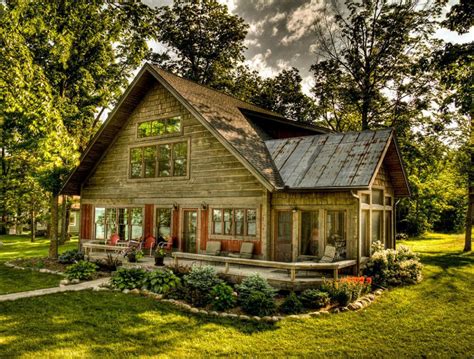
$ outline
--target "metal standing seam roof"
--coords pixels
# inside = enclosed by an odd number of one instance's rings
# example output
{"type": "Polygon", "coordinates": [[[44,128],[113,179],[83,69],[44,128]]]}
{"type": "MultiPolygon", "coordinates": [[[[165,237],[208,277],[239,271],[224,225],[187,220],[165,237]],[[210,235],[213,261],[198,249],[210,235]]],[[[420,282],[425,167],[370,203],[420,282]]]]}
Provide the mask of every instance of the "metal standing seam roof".
{"type": "Polygon", "coordinates": [[[345,188],[364,188],[369,187],[384,153],[389,145],[392,138],[392,129],[384,129],[383,130],[342,133],[331,133],[312,136],[273,140],[269,140],[265,142],[277,169],[285,185],[290,189],[345,188]]]}

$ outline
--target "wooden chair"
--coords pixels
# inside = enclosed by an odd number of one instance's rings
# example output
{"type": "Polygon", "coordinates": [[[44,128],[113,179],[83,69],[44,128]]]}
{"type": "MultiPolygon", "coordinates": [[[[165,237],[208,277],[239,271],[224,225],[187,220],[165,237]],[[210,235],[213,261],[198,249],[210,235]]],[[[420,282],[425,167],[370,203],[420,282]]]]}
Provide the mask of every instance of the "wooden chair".
{"type": "Polygon", "coordinates": [[[329,263],[333,262],[336,254],[336,248],[333,246],[328,245],[325,247],[325,251],[323,256],[319,261],[319,263],[329,263]]]}
{"type": "Polygon", "coordinates": [[[240,252],[238,253],[229,253],[229,257],[236,258],[240,258],[251,259],[253,254],[254,244],[255,243],[249,242],[243,242],[241,245],[240,252]]]}
{"type": "Polygon", "coordinates": [[[221,242],[219,241],[208,241],[206,244],[206,255],[210,255],[215,256],[219,255],[221,251],[221,242]]]}

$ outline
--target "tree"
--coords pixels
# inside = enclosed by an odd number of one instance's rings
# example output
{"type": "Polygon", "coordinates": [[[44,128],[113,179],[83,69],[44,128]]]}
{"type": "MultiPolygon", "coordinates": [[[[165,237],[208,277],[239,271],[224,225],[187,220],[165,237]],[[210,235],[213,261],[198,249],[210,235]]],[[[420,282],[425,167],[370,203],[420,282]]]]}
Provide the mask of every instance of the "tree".
{"type": "Polygon", "coordinates": [[[325,17],[314,26],[316,39],[318,61],[312,68],[316,75],[316,94],[320,96],[318,100],[321,112],[331,112],[336,116],[346,116],[340,110],[348,110],[351,115],[356,114],[362,130],[386,124],[394,124],[400,119],[398,111],[406,105],[417,106],[421,109],[427,104],[422,98],[429,93],[429,78],[422,75],[424,69],[422,59],[428,47],[426,39],[434,30],[433,16],[439,13],[439,6],[423,6],[416,0],[400,0],[396,1],[382,0],[363,1],[359,0],[345,0],[345,10],[338,1],[332,0],[326,10],[325,17]],[[329,99],[322,97],[320,89],[329,80],[338,95],[329,99]],[[338,77],[342,78],[341,89],[337,85],[338,77]],[[350,105],[346,106],[348,98],[350,105]]]}
{"type": "Polygon", "coordinates": [[[225,88],[228,84],[230,73],[243,59],[244,41],[248,27],[239,16],[230,14],[226,6],[219,3],[215,0],[175,0],[172,7],[166,6],[161,8],[156,20],[158,31],[157,40],[166,46],[167,52],[156,54],[154,59],[163,67],[191,80],[220,89],[225,88]]]}

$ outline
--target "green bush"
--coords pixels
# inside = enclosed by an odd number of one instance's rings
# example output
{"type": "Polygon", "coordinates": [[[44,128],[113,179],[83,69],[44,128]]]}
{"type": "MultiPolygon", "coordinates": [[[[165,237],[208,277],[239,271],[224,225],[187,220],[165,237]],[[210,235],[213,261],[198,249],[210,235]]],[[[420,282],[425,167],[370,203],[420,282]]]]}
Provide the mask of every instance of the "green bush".
{"type": "Polygon", "coordinates": [[[241,284],[236,287],[238,294],[238,302],[244,311],[250,314],[262,316],[272,314],[275,310],[276,305],[274,299],[276,291],[268,283],[264,278],[257,274],[254,274],[244,279],[241,284]]]}
{"type": "Polygon", "coordinates": [[[303,306],[309,309],[318,309],[327,306],[330,302],[329,294],[320,290],[314,289],[307,289],[301,293],[300,297],[301,303],[302,301],[303,306]]]}
{"type": "Polygon", "coordinates": [[[212,288],[222,282],[218,277],[214,268],[209,266],[193,266],[190,273],[184,276],[184,283],[185,299],[196,306],[207,306],[212,300],[211,292],[212,288]]]}
{"type": "Polygon", "coordinates": [[[95,261],[95,263],[100,271],[108,272],[112,272],[118,270],[116,269],[122,265],[122,261],[115,255],[109,253],[106,258],[100,258],[95,261]]]}
{"type": "Polygon", "coordinates": [[[82,260],[84,260],[84,254],[80,251],[77,249],[71,249],[73,250],[68,250],[62,253],[58,258],[58,262],[62,264],[72,264],[82,260]]]}
{"type": "Polygon", "coordinates": [[[192,266],[186,265],[168,265],[167,268],[171,270],[177,277],[182,278],[186,275],[190,273],[192,269],[192,266]]]}
{"type": "Polygon", "coordinates": [[[375,251],[367,263],[364,269],[364,274],[373,278],[373,283],[377,286],[389,287],[419,283],[422,279],[422,269],[423,267],[419,260],[418,256],[407,247],[403,246],[399,246],[398,250],[388,249],[375,251]]]}
{"type": "Polygon", "coordinates": [[[301,313],[303,309],[303,305],[294,292],[291,292],[285,299],[283,303],[281,304],[280,309],[281,312],[287,314],[296,314],[301,313]]]}
{"type": "Polygon", "coordinates": [[[212,296],[211,304],[213,309],[220,311],[224,311],[231,308],[235,307],[236,303],[236,299],[233,293],[233,288],[225,283],[220,283],[213,287],[211,291],[211,298],[212,296]]]}
{"type": "Polygon", "coordinates": [[[97,266],[93,263],[82,260],[78,262],[67,267],[65,272],[67,277],[69,280],[74,279],[84,280],[88,280],[92,278],[94,273],[96,272],[97,266]]]}
{"type": "Polygon", "coordinates": [[[146,273],[144,280],[144,286],[149,290],[155,293],[166,294],[178,287],[182,281],[178,277],[174,275],[172,271],[168,269],[163,270],[157,270],[146,273]]]}
{"type": "Polygon", "coordinates": [[[146,274],[144,270],[140,268],[119,268],[113,275],[111,278],[111,282],[113,287],[121,290],[127,289],[131,289],[140,288],[143,286],[146,274]]]}

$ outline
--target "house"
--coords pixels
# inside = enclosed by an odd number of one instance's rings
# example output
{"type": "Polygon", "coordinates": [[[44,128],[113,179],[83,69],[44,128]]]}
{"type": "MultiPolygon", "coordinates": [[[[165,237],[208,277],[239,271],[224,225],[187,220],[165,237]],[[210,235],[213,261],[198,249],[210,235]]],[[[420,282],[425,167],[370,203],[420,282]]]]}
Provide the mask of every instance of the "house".
{"type": "Polygon", "coordinates": [[[331,132],[324,128],[287,120],[282,116],[173,75],[151,64],[146,64],[139,72],[84,153],[78,166],[65,183],[61,193],[81,196],[80,239],[82,243],[92,240],[105,240],[117,232],[123,241],[149,235],[174,237],[175,251],[204,254],[207,241],[219,241],[223,253],[238,252],[243,242],[254,243],[253,259],[283,262],[295,262],[306,257],[317,258],[322,256],[327,245],[336,247],[336,260],[355,259],[360,263],[361,257],[368,257],[371,243],[380,240],[387,247],[394,247],[394,224],[396,199],[410,194],[404,169],[393,129],[343,133],[331,132]]]}

